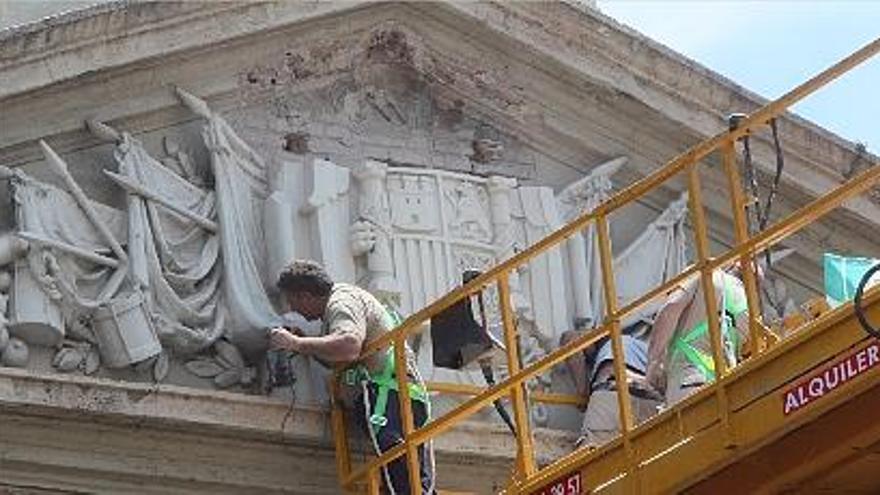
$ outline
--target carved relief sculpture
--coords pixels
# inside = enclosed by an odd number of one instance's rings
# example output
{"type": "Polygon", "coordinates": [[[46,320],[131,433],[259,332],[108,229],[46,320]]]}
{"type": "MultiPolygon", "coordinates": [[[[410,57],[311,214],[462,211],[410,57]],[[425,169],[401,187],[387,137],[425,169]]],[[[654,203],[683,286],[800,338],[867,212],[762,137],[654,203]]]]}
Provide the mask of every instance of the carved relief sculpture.
{"type": "Polygon", "coordinates": [[[366,286],[374,293],[385,299],[397,299],[399,295],[399,289],[395,278],[391,247],[391,213],[385,183],[387,172],[387,164],[373,160],[367,160],[362,167],[355,172],[359,187],[358,208],[358,222],[365,222],[373,231],[374,240],[370,249],[366,254],[367,278],[366,286]]]}

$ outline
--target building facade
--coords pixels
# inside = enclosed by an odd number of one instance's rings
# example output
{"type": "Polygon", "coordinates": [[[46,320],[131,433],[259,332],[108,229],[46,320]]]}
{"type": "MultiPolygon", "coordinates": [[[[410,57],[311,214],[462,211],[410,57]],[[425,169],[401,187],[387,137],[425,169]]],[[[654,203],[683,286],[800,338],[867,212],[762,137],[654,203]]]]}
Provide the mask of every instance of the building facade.
{"type": "MultiPolygon", "coordinates": [[[[4,281],[0,319],[5,338],[0,374],[0,488],[100,492],[338,492],[322,381],[327,371],[306,360],[294,362],[295,385],[268,391],[265,386],[266,329],[283,319],[274,288],[274,275],[292,257],[321,260],[336,280],[362,285],[406,316],[460,284],[462,271],[487,268],[533,243],[698,141],[727,128],[726,115],[760,108],[762,99],[579,3],[171,3],[109,2],[0,32],[0,171],[0,267],[4,281]]],[[[588,232],[519,270],[511,285],[526,362],[556,348],[561,332],[602,322],[602,297],[592,232],[588,232]]],[[[666,187],[610,220],[620,298],[627,302],[681,271],[691,260],[683,181],[673,180],[666,187]]],[[[765,293],[768,319],[785,316],[821,287],[821,252],[877,253],[880,204],[876,195],[859,198],[790,242],[765,293]]],[[[776,210],[790,212],[857,171],[864,160],[853,145],[793,115],[779,121],[786,163],[776,210]]],[[[437,442],[442,487],[483,492],[499,489],[509,473],[512,440],[488,413],[437,442]]],[[[573,408],[536,404],[531,416],[545,460],[567,451],[580,418],[573,408]]],[[[732,244],[729,202],[722,193],[705,195],[714,248],[732,244]]],[[[429,381],[482,384],[476,374],[435,369],[428,338],[416,343],[420,371],[429,381]]],[[[776,155],[771,136],[752,136],[752,150],[759,177],[771,177],[776,155]]],[[[561,368],[528,385],[532,390],[570,392],[571,380],[561,368]]],[[[723,191],[724,175],[711,157],[702,178],[709,190],[723,191]]],[[[460,399],[439,394],[435,399],[441,411],[460,399]]],[[[490,329],[497,309],[487,307],[490,329]]]]}

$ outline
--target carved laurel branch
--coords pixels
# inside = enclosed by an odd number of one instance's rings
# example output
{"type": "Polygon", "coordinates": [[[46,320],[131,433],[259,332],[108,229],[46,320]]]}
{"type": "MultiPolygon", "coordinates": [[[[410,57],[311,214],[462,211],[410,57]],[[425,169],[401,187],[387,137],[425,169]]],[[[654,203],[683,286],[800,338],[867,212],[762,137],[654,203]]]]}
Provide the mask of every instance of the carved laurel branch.
{"type": "Polygon", "coordinates": [[[76,371],[80,371],[86,375],[91,375],[99,370],[101,362],[97,347],[88,342],[65,339],[53,358],[52,365],[56,370],[66,373],[76,371]]]}
{"type": "Polygon", "coordinates": [[[246,385],[251,384],[255,376],[255,368],[247,366],[237,348],[226,340],[217,340],[212,349],[212,355],[199,357],[189,361],[185,365],[186,369],[191,373],[201,378],[212,378],[215,385],[219,388],[228,388],[237,384],[246,385]]]}

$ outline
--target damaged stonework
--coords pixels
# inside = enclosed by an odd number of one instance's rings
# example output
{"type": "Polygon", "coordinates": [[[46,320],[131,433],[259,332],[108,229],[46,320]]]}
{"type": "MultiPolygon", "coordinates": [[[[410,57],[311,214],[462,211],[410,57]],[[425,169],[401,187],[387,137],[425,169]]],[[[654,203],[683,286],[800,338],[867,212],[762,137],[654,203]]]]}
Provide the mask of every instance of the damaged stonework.
{"type": "MultiPolygon", "coordinates": [[[[445,62],[412,31],[399,23],[384,23],[365,34],[359,33],[330,39],[294,44],[278,53],[276,60],[262,62],[240,73],[238,84],[238,99],[251,105],[266,108],[275,120],[261,125],[257,116],[239,116],[254,125],[280,132],[283,150],[299,154],[308,152],[345,162],[346,154],[377,159],[398,165],[425,166],[489,174],[498,173],[525,179],[534,178],[537,159],[534,152],[508,133],[502,132],[486,120],[474,120],[456,92],[480,93],[479,98],[495,98],[498,84],[486,82],[508,80],[504,73],[490,74],[474,60],[468,62],[472,68],[464,69],[464,57],[445,62]],[[456,74],[455,85],[453,80],[436,74],[456,74]]],[[[500,106],[507,108],[510,102],[506,100],[500,106]]]]}

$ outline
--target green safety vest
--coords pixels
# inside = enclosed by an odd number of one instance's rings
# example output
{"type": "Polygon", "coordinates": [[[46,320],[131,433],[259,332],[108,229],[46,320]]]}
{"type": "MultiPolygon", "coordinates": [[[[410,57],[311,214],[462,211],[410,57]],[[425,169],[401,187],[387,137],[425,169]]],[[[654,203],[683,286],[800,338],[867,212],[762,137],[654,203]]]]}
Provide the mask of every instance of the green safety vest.
{"type": "MultiPolygon", "coordinates": [[[[386,414],[389,390],[399,391],[399,385],[395,373],[394,347],[390,346],[386,354],[385,364],[379,373],[372,374],[363,364],[358,364],[346,369],[343,375],[343,381],[346,385],[355,386],[367,381],[377,385],[377,398],[369,422],[375,434],[388,423],[386,414]]],[[[424,404],[430,417],[430,406],[428,393],[424,384],[408,382],[409,397],[424,404]]],[[[386,306],[387,316],[391,320],[393,328],[399,326],[403,320],[396,311],[386,306]]]]}
{"type": "MultiPolygon", "coordinates": [[[[715,381],[715,366],[711,355],[694,346],[694,342],[705,337],[709,331],[708,321],[703,321],[688,332],[684,332],[673,339],[670,345],[671,356],[670,361],[683,355],[685,359],[696,367],[708,381],[715,381]]],[[[722,337],[730,340],[735,353],[739,346],[739,338],[735,325],[735,320],[742,314],[748,311],[748,307],[745,301],[737,297],[735,285],[725,276],[723,280],[723,316],[721,320],[721,329],[722,337]]]]}

